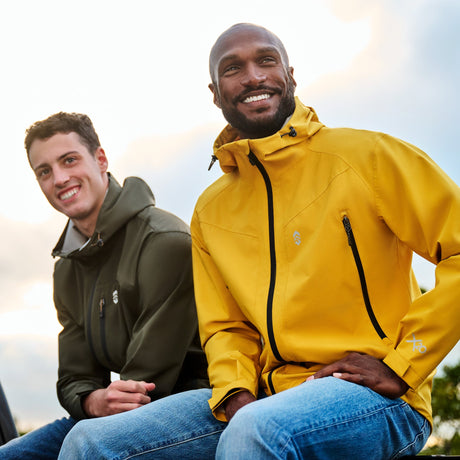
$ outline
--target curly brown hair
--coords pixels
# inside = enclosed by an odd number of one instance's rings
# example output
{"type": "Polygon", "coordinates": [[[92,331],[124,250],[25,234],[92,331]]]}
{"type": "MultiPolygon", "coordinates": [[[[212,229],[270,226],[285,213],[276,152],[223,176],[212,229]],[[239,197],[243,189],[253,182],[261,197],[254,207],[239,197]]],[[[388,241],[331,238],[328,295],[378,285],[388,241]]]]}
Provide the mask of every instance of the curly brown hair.
{"type": "Polygon", "coordinates": [[[27,154],[29,156],[31,146],[34,140],[38,139],[43,140],[47,139],[58,133],[66,134],[73,132],[78,134],[83,145],[87,147],[92,156],[100,145],[100,142],[91,120],[87,115],[78,113],[72,113],[60,112],[50,116],[44,120],[38,121],[32,124],[26,131],[26,135],[24,143],[27,154]]]}

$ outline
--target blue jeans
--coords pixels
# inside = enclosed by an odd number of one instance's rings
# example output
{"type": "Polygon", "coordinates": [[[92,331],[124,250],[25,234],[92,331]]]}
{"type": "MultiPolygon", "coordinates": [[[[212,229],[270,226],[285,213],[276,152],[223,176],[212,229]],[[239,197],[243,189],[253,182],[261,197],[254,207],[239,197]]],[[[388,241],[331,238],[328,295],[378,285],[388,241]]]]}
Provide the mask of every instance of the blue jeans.
{"type": "Polygon", "coordinates": [[[337,459],[342,458],[387,460],[417,453],[422,449],[430,433],[430,427],[428,421],[400,399],[393,400],[383,397],[368,389],[333,377],[308,382],[273,396],[263,398],[240,409],[229,424],[217,421],[212,415],[207,402],[211,394],[210,389],[195,390],[167,397],[136,410],[109,417],[80,421],[65,438],[59,459],[160,459],[202,460],[215,458],[236,460],[301,459],[337,459]]]}
{"type": "Polygon", "coordinates": [[[72,417],[60,419],[12,440],[0,447],[0,460],[22,460],[26,459],[43,460],[57,460],[61,446],[65,437],[71,429],[77,423],[72,417]]]}

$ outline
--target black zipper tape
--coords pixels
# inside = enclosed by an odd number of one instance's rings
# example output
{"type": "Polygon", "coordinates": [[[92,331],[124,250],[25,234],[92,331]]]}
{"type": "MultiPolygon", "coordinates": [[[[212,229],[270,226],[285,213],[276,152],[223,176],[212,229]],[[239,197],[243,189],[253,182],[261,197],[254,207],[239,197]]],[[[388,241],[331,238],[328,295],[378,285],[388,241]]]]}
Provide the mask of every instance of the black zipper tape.
{"type": "Polygon", "coordinates": [[[348,243],[352,250],[355,262],[359,275],[362,293],[367,312],[370,319],[374,328],[380,337],[382,339],[386,338],[386,335],[380,326],[375,316],[370,300],[362,262],[359,253],[353,232],[349,218],[345,215],[342,220],[343,225],[345,229],[348,239],[348,243]]]}
{"type": "Polygon", "coordinates": [[[269,341],[272,351],[276,359],[280,361],[283,361],[278,349],[274,335],[273,322],[273,301],[276,278],[276,253],[275,246],[274,223],[273,193],[270,179],[265,169],[254,153],[252,151],[247,155],[251,164],[256,166],[260,172],[264,180],[267,193],[269,232],[270,262],[270,278],[269,289],[267,299],[267,329],[269,341]]]}

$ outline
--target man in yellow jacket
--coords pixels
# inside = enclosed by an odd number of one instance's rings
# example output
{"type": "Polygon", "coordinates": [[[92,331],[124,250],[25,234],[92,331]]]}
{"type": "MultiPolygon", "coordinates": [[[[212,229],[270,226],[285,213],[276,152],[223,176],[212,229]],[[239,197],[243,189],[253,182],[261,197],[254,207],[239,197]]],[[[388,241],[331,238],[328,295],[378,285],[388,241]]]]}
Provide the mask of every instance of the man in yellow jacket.
{"type": "MultiPolygon", "coordinates": [[[[140,421],[127,414],[118,420],[119,427],[133,426],[124,452],[131,455],[149,451],[149,458],[212,458],[227,459],[341,458],[386,459],[415,454],[422,448],[431,430],[430,388],[435,368],[458,340],[460,333],[458,306],[460,299],[460,190],[428,156],[410,144],[381,133],[344,129],[329,129],[320,122],[314,111],[294,97],[295,82],[284,46],[271,31],[249,24],[237,24],[220,35],[210,54],[211,92],[229,124],[215,141],[213,161],[218,160],[225,175],[208,188],[198,200],[192,221],[194,278],[201,339],[209,364],[210,390],[200,390],[166,398],[135,412],[140,421]],[[413,251],[436,264],[436,287],[422,297],[411,268],[413,251]]],[[[115,429],[107,427],[81,437],[80,454],[93,455],[115,444],[115,429]]],[[[112,452],[119,456],[120,444],[112,452]]]]}

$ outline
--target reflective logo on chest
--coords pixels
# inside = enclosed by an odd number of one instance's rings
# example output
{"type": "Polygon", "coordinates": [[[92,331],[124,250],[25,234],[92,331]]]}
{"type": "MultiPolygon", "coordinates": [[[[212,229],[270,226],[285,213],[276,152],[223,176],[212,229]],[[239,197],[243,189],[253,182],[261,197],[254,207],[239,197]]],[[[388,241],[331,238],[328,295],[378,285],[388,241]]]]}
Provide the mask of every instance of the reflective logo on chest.
{"type": "Polygon", "coordinates": [[[295,244],[299,246],[301,243],[301,236],[299,232],[297,231],[296,230],[293,234],[293,239],[295,244]]]}

